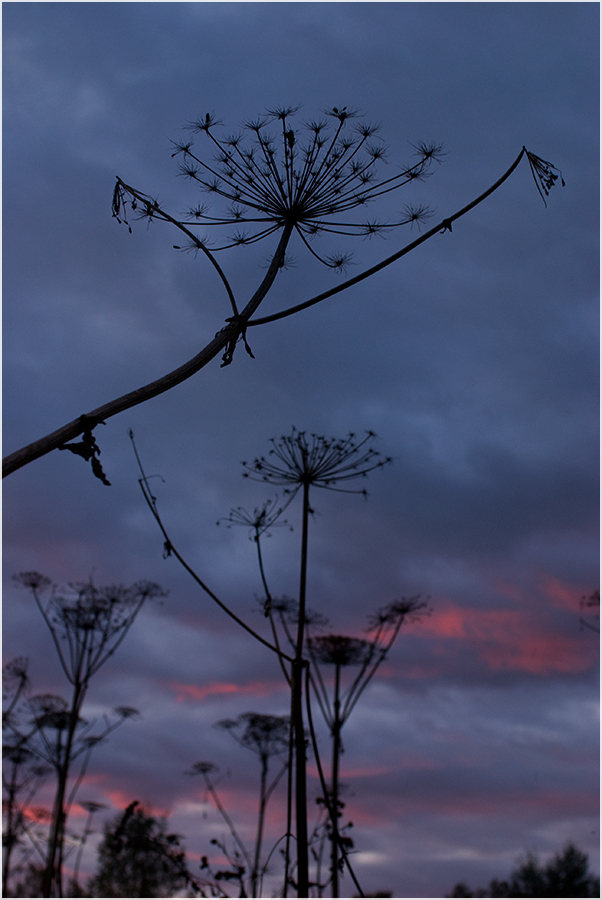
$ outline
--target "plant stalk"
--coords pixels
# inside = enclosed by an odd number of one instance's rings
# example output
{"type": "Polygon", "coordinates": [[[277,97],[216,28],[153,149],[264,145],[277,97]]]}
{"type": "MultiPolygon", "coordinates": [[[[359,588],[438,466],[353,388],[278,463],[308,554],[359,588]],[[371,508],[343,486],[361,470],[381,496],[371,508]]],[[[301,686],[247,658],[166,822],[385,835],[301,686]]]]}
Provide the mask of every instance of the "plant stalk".
{"type": "Polygon", "coordinates": [[[304,665],[303,654],[306,611],[306,590],[308,543],[309,499],[309,481],[303,483],[303,512],[298,623],[296,653],[293,668],[292,701],[293,720],[295,732],[295,799],[297,846],[297,869],[298,897],[305,898],[309,897],[309,858],[308,847],[306,749],[302,705],[303,681],[303,671],[304,665]]]}

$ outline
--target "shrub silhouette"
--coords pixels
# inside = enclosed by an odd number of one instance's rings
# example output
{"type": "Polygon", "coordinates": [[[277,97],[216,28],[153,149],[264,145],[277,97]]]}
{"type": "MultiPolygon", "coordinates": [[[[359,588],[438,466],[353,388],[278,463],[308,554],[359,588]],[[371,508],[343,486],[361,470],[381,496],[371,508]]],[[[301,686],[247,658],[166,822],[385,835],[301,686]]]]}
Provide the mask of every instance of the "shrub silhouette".
{"type": "Polygon", "coordinates": [[[135,801],[105,827],[104,836],[98,851],[98,870],[90,884],[90,895],[100,897],[126,897],[137,898],[172,897],[182,888],[194,883],[186,865],[185,852],[181,845],[179,835],[168,833],[165,820],[154,817],[135,801]]]}

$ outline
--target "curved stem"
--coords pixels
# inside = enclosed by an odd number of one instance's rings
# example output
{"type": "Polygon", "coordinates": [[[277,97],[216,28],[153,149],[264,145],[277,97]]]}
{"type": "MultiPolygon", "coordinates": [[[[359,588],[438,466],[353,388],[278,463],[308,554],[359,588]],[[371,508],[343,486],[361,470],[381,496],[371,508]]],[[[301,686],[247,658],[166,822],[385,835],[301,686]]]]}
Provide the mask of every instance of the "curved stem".
{"type": "Polygon", "coordinates": [[[272,597],[268,586],[263,563],[260,542],[260,535],[257,529],[254,539],[257,547],[258,560],[261,578],[266,595],[267,613],[271,628],[275,646],[278,652],[279,662],[286,681],[290,688],[292,683],[291,676],[288,672],[284,663],[284,658],[288,658],[282,652],[273,614],[272,603],[272,597]]]}
{"type": "MultiPolygon", "coordinates": [[[[230,285],[223,271],[214,256],[202,242],[182,223],[161,209],[157,208],[153,214],[158,215],[164,220],[173,224],[187,236],[194,244],[197,249],[204,253],[214,267],[224,286],[231,304],[234,315],[238,315],[238,311],[233,293],[230,285]]],[[[146,203],[151,199],[125,183],[121,178],[117,177],[117,184],[119,185],[132,196],[144,203],[146,203]]]]}
{"type": "Polygon", "coordinates": [[[258,634],[223,603],[186,562],[176,549],[171,541],[159,514],[155,498],[150,491],[147,477],[144,472],[133,438],[133,434],[130,429],[130,437],[142,476],[139,480],[140,486],[144,497],[164,537],[166,554],[173,555],[200,586],[222,610],[258,641],[276,653],[281,661],[283,657],[293,663],[292,658],[284,654],[282,650],[272,645],[258,634]]]}
{"type": "Polygon", "coordinates": [[[484,200],[502,185],[517,167],[526,151],[524,146],[519,155],[504,175],[482,194],[455,214],[445,219],[401,250],[360,274],[309,300],[301,303],[275,314],[251,320],[247,323],[248,327],[265,324],[283,318],[310,307],[362,281],[406,255],[418,246],[437,234],[447,230],[451,231],[451,224],[484,200]]]}
{"type": "Polygon", "coordinates": [[[292,226],[286,225],[283,230],[278,246],[263,281],[242,312],[219,331],[203,350],[181,366],[158,379],[97,408],[38,440],[5,457],[3,461],[3,477],[56,449],[91,428],[117,414],[142,403],[169,390],[189,378],[210,362],[222,350],[233,345],[244,330],[250,317],[255,312],[270,289],[283,262],[286,248],[292,232],[292,226]]]}
{"type": "Polygon", "coordinates": [[[159,379],[97,408],[40,439],[3,458],[3,478],[79,435],[91,424],[94,426],[123,411],[146,401],[168,390],[187,379],[206,365],[223,349],[235,341],[243,328],[264,324],[286,317],[316,304],[362,281],[399,259],[424,242],[443,230],[451,230],[451,224],[484,200],[500,187],[516,168],[527,150],[524,146],[515,161],[502,177],[478,197],[459,211],[441,222],[401,250],[360,274],[309,300],[272,315],[250,320],[271,286],[284,259],[284,253],[294,227],[289,224],[285,226],[276,252],[262,284],[241,314],[220,331],[212,341],[198,354],[182,366],[159,379]]]}

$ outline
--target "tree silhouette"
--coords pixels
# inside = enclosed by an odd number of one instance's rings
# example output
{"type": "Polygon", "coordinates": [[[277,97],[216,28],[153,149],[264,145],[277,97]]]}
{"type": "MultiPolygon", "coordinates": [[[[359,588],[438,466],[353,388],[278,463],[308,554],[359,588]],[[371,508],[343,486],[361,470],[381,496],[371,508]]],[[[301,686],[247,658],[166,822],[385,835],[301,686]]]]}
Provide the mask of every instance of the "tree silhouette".
{"type": "Polygon", "coordinates": [[[188,870],[184,851],[179,835],[168,833],[165,820],[154,817],[135,801],[105,826],[103,839],[98,850],[98,871],[89,884],[90,896],[117,898],[121,897],[136,898],[173,897],[184,887],[192,887],[195,896],[199,886],[188,870]]]}
{"type": "Polygon", "coordinates": [[[105,727],[101,734],[93,735],[81,712],[92,678],[116,651],[126,636],[147,599],[166,595],[159,586],[151,582],[139,582],[128,588],[122,585],[97,587],[91,582],[70,584],[64,591],[54,587],[46,604],[42,603],[42,594],[51,588],[51,580],[36,572],[27,572],[13,577],[16,582],[30,590],[51,634],[63,671],[72,688],[69,702],[53,695],[40,695],[29,700],[31,723],[41,740],[40,754],[55,770],[57,784],[53,808],[43,887],[43,897],[63,896],[62,874],[65,833],[69,809],[84,775],[93,747],[122,722],[137,712],[131,707],[118,707],[116,711],[118,718],[112,723],[105,719],[105,727]],[[82,755],[82,763],[71,792],[67,791],[73,760],[82,755]]]}
{"type": "Polygon", "coordinates": [[[487,889],[481,889],[473,892],[463,883],[457,884],[450,897],[532,897],[565,898],[600,897],[599,879],[590,874],[588,868],[588,856],[569,842],[562,851],[557,853],[543,867],[534,854],[528,853],[524,859],[511,874],[509,879],[501,881],[493,879],[487,889]]]}
{"type": "Polygon", "coordinates": [[[187,126],[194,136],[202,134],[209,143],[210,159],[197,152],[193,140],[175,142],[173,156],[181,157],[180,174],[190,179],[220,205],[214,215],[204,203],[191,206],[184,217],[173,216],[153,197],[117,178],[113,198],[113,216],[131,229],[128,216],[166,223],[176,228],[186,239],[185,247],[173,246],[199,254],[211,265],[223,284],[229,311],[226,322],[207,346],[180,367],[152,382],[100,406],[3,459],[3,477],[55,449],[67,449],[89,461],[96,476],[109,485],[99,461],[100,449],[93,434],[96,427],[110,417],[160,394],[189,378],[222,352],[222,365],[230,365],[237,343],[242,340],[249,355],[253,355],[246,336],[249,329],[297,313],[367,279],[439,233],[452,232],[452,224],[497,190],[526,156],[543,202],[560,176],[559,170],[523,147],[509,169],[481,195],[379,263],[300,304],[263,317],[254,316],[287,262],[286,251],[294,234],[306,249],[332,270],[343,271],[351,256],[345,251],[328,256],[316,251],[313,240],[321,234],[367,237],[423,221],[430,215],[426,207],[407,206],[394,222],[364,216],[366,204],[424,177],[433,163],[442,160],[441,145],[420,142],[414,145],[416,162],[399,167],[397,174],[383,179],[378,176],[378,163],[384,160],[387,152],[378,134],[379,128],[345,106],[326,109],[324,118],[309,120],[295,128],[292,121],[299,108],[277,108],[244,123],[241,132],[216,134],[222,123],[209,113],[187,126]],[[215,254],[221,249],[252,244],[273,236],[277,243],[262,281],[241,307],[215,254]],[[213,250],[206,234],[197,234],[198,227],[227,233],[213,250]],[[277,138],[270,133],[273,125],[280,130],[277,138]]]}

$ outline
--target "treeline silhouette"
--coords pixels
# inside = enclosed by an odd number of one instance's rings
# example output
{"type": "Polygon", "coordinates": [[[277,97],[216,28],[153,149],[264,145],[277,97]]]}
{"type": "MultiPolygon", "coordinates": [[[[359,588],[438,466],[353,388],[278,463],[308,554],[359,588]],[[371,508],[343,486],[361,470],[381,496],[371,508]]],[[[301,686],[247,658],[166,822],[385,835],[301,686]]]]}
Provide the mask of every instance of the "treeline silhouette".
{"type": "Polygon", "coordinates": [[[588,856],[570,841],[561,852],[557,852],[546,864],[541,864],[535,854],[527,853],[525,859],[519,863],[506,880],[493,879],[487,888],[472,891],[463,883],[458,883],[448,897],[457,898],[483,897],[492,898],[512,897],[571,898],[600,897],[600,879],[595,877],[589,870],[588,856]]]}

